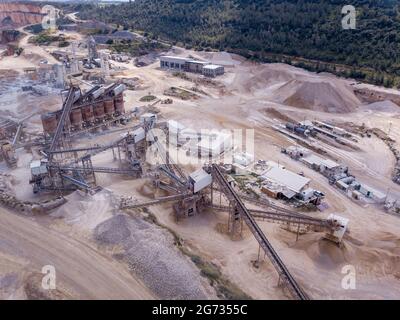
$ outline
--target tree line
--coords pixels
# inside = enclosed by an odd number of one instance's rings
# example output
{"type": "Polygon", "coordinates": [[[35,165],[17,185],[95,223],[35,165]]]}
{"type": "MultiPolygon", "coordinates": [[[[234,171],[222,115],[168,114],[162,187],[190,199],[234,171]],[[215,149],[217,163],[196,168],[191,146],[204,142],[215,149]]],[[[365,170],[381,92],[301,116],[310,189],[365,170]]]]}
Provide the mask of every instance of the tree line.
{"type": "Polygon", "coordinates": [[[136,0],[129,3],[103,6],[80,4],[78,9],[81,19],[93,19],[105,22],[118,24],[125,29],[141,30],[151,37],[167,40],[175,44],[199,50],[224,50],[242,54],[249,58],[265,61],[282,61],[296,65],[303,64],[306,68],[316,71],[327,71],[381,85],[390,86],[400,86],[400,19],[399,4],[397,0],[351,0],[357,11],[356,30],[343,30],[341,9],[349,1],[335,0],[136,0]],[[297,62],[297,57],[309,59],[309,63],[297,62]]]}

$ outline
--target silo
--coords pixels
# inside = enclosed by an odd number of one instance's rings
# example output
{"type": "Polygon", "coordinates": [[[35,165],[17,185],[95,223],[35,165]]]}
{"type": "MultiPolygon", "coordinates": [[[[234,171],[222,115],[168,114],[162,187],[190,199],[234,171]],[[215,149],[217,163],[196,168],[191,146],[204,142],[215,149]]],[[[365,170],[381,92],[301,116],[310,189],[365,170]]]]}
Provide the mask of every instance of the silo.
{"type": "Polygon", "coordinates": [[[82,112],[83,120],[86,124],[86,126],[90,126],[93,122],[94,123],[95,118],[93,110],[93,105],[87,105],[82,107],[82,112]]]}
{"type": "Polygon", "coordinates": [[[121,93],[115,97],[115,111],[117,115],[121,115],[121,114],[125,113],[124,104],[123,94],[121,93]]]}
{"type": "Polygon", "coordinates": [[[82,129],[82,113],[81,108],[76,108],[71,111],[70,117],[71,125],[75,128],[73,129],[78,130],[82,129]]]}
{"type": "Polygon", "coordinates": [[[57,119],[57,114],[49,112],[41,115],[41,119],[44,133],[49,134],[53,134],[56,130],[58,122],[57,119]]]}
{"type": "Polygon", "coordinates": [[[114,101],[111,97],[111,99],[107,99],[104,103],[104,109],[107,116],[111,118],[115,112],[114,101]]]}
{"type": "Polygon", "coordinates": [[[102,101],[100,102],[96,102],[93,106],[94,115],[96,119],[96,121],[101,122],[103,121],[105,117],[104,104],[102,101]]]}

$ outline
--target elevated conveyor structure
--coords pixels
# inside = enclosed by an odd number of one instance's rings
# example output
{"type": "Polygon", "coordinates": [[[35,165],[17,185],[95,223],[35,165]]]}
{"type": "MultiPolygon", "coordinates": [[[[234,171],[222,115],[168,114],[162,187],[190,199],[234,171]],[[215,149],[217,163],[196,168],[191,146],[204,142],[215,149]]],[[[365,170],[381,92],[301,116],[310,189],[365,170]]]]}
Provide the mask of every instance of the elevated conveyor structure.
{"type": "Polygon", "coordinates": [[[246,223],[261,247],[269,258],[274,267],[278,273],[280,278],[288,289],[294,298],[302,300],[308,300],[309,298],[307,294],[302,289],[293,277],[268,240],[256,222],[253,216],[245,206],[242,201],[228,182],[216,164],[212,164],[208,169],[213,176],[213,180],[218,183],[222,191],[230,202],[234,205],[235,209],[246,223]]]}
{"type": "Polygon", "coordinates": [[[67,96],[67,97],[63,105],[62,112],[60,118],[58,122],[57,127],[52,140],[49,150],[50,152],[56,150],[60,143],[60,139],[63,133],[64,127],[66,122],[69,118],[70,113],[74,102],[76,97],[76,92],[80,90],[72,86],[69,90],[67,96]]]}

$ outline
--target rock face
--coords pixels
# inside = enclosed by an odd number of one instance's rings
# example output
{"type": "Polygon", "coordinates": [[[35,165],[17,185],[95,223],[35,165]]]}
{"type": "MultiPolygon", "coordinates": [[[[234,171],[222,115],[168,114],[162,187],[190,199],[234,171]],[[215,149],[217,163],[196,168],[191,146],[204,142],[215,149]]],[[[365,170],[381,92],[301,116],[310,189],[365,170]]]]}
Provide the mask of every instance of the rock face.
{"type": "Polygon", "coordinates": [[[20,35],[19,31],[10,29],[12,30],[0,30],[0,44],[6,44],[14,41],[17,40],[19,33],[20,35]]]}
{"type": "Polygon", "coordinates": [[[0,28],[8,27],[13,26],[22,26],[32,24],[36,24],[41,23],[44,14],[41,13],[41,7],[33,4],[11,3],[0,3],[0,28]]]}

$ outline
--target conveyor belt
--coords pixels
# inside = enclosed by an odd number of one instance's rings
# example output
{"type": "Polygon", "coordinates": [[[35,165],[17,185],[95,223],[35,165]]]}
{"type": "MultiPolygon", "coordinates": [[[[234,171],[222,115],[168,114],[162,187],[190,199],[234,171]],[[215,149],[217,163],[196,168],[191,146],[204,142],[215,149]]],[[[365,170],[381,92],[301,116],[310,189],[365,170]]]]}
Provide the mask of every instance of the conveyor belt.
{"type": "Polygon", "coordinates": [[[242,200],[245,200],[245,202],[253,203],[254,204],[262,207],[266,207],[271,211],[272,209],[280,213],[294,215],[303,216],[305,216],[301,214],[291,210],[278,206],[269,201],[270,200],[260,198],[256,199],[250,196],[246,195],[244,195],[240,193],[239,195],[242,200]]]}
{"type": "Polygon", "coordinates": [[[160,151],[157,153],[161,156],[163,163],[164,161],[164,169],[162,166],[161,168],[164,172],[168,174],[171,178],[183,186],[187,186],[188,182],[188,179],[180,167],[171,161],[171,158],[167,154],[168,150],[165,150],[164,146],[155,138],[157,138],[152,131],[149,132],[150,138],[152,138],[153,139],[158,151],[160,151]]]}
{"type": "Polygon", "coordinates": [[[161,172],[162,171],[164,173],[170,178],[177,182],[180,186],[185,187],[186,187],[186,183],[181,180],[169,167],[165,165],[161,165],[159,168],[161,172]]]}
{"type": "MultiPolygon", "coordinates": [[[[262,210],[252,209],[248,209],[248,210],[254,218],[266,219],[278,222],[285,222],[302,225],[313,226],[318,226],[318,227],[330,229],[330,225],[328,220],[320,219],[311,217],[304,215],[298,214],[294,215],[286,213],[262,210]]],[[[229,207],[225,206],[211,205],[210,208],[214,210],[229,211],[229,207]]]]}
{"type": "Polygon", "coordinates": [[[121,204],[120,208],[123,209],[132,209],[137,208],[146,207],[159,204],[161,203],[170,202],[183,199],[189,196],[188,194],[181,194],[179,195],[175,195],[164,197],[146,202],[138,203],[134,203],[134,202],[130,200],[126,201],[126,200],[122,203],[121,204]]]}
{"type": "Polygon", "coordinates": [[[214,180],[219,184],[222,190],[228,198],[231,201],[235,202],[237,209],[263,250],[269,258],[286,286],[294,297],[303,300],[308,300],[309,298],[295,280],[266,237],[260,228],[235,191],[227,181],[216,164],[212,164],[212,172],[214,180]]]}
{"type": "Polygon", "coordinates": [[[62,177],[67,180],[71,182],[73,184],[79,188],[89,191],[91,190],[91,187],[87,184],[81,181],[64,174],[63,173],[62,177]]]}
{"type": "Polygon", "coordinates": [[[98,150],[103,148],[105,146],[96,146],[94,147],[84,147],[80,148],[66,149],[60,150],[48,151],[47,154],[56,154],[71,153],[87,151],[98,150]]]}
{"type": "Polygon", "coordinates": [[[53,152],[56,148],[58,144],[65,125],[65,122],[68,118],[74,102],[75,95],[76,89],[75,87],[71,87],[69,90],[68,95],[64,103],[61,116],[58,122],[57,128],[55,133],[49,150],[53,152]]]}
{"type": "MultiPolygon", "coordinates": [[[[52,152],[55,153],[65,153],[77,151],[88,151],[88,152],[72,161],[66,163],[66,165],[71,165],[71,164],[80,162],[83,158],[90,156],[92,157],[96,155],[114,147],[116,147],[126,139],[126,137],[122,137],[109,144],[101,146],[95,147],[91,147],[72,149],[63,150],[52,152]]],[[[130,129],[131,130],[133,131],[141,127],[141,125],[138,125],[130,129]]]]}
{"type": "Polygon", "coordinates": [[[121,174],[130,174],[138,172],[136,171],[138,170],[132,169],[121,169],[117,168],[101,167],[94,167],[86,168],[88,167],[62,166],[50,166],[61,170],[70,171],[76,171],[87,172],[89,171],[102,173],[121,174]]]}

